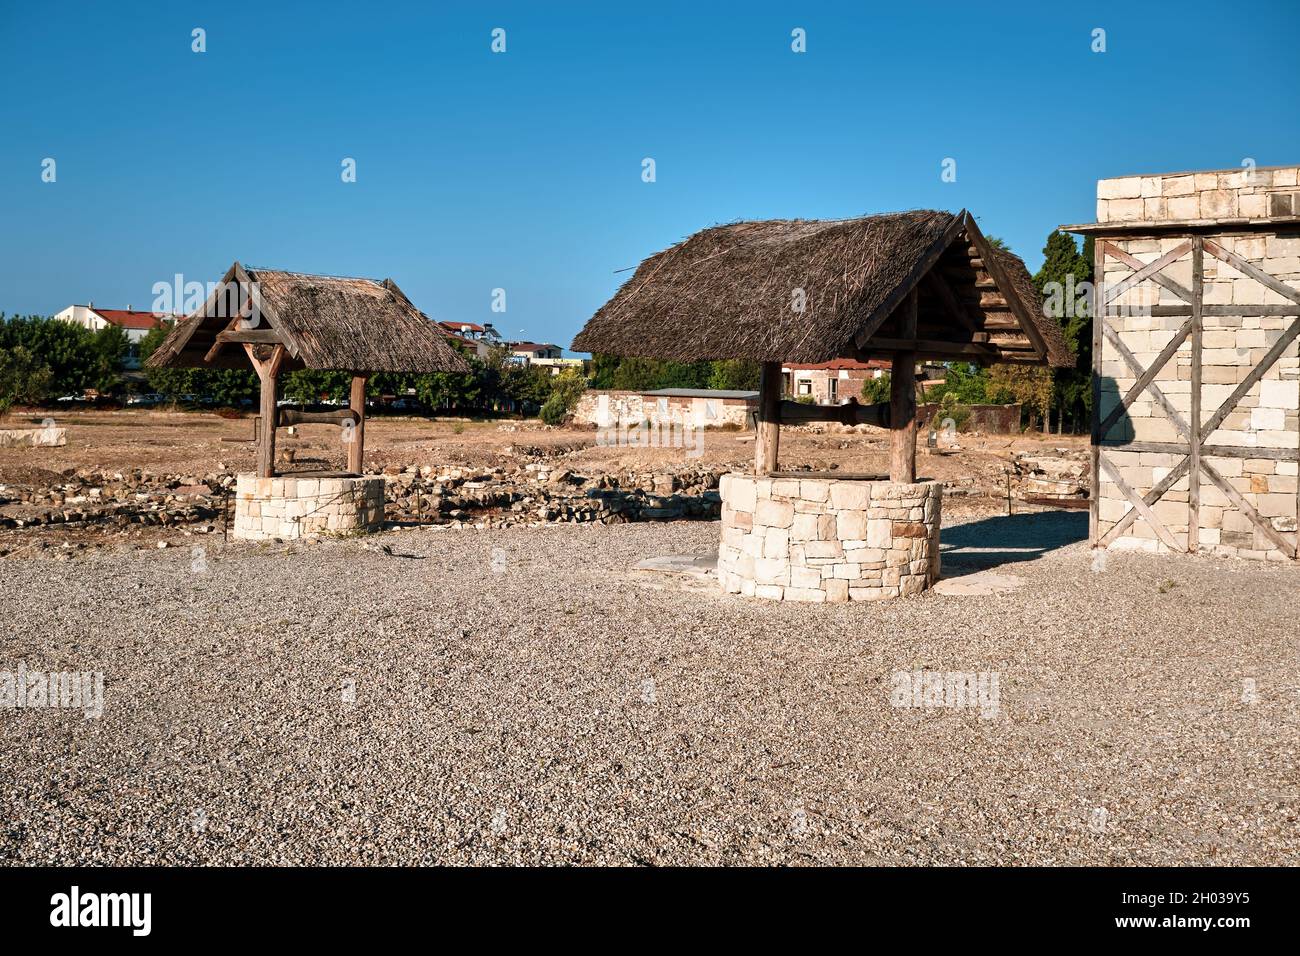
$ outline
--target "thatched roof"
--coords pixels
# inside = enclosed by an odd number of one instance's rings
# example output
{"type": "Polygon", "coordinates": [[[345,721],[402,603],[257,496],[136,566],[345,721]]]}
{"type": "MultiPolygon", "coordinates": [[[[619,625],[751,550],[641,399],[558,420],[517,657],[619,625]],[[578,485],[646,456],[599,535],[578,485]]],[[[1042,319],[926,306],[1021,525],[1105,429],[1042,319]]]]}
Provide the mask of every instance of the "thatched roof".
{"type": "Polygon", "coordinates": [[[178,324],[145,363],[153,367],[248,367],[243,341],[280,342],[285,348],[284,372],[304,368],[365,372],[467,371],[468,366],[441,330],[411,303],[391,279],[378,280],[324,276],[243,267],[236,262],[204,306],[178,324]],[[239,323],[239,305],[252,301],[257,304],[258,321],[239,323]]]}
{"type": "Polygon", "coordinates": [[[917,350],[922,357],[960,357],[982,362],[1016,361],[1068,366],[1075,362],[1056,322],[1043,316],[1042,302],[1021,259],[989,246],[969,214],[922,210],[834,221],[779,220],[734,223],[706,229],[645,260],[627,283],[592,318],[573,342],[573,350],[693,361],[730,358],[805,363],[899,351],[898,307],[914,288],[919,293],[917,340],[934,346],[917,350]]]}

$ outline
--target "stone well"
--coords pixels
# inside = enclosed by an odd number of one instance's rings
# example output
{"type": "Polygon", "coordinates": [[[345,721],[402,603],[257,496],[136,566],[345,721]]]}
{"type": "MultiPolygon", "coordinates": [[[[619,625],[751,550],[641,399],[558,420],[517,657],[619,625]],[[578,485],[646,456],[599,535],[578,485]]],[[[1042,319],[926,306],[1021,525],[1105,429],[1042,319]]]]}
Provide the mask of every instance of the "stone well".
{"type": "Polygon", "coordinates": [[[718,573],[723,591],[777,600],[832,602],[887,599],[917,594],[937,581],[940,567],[939,543],[942,484],[931,481],[904,484],[878,480],[813,477],[758,477],[733,473],[722,477],[722,537],[719,550],[718,573]]]}
{"type": "Polygon", "coordinates": [[[319,536],[325,534],[354,533],[376,530],[382,525],[384,517],[384,482],[383,478],[351,477],[293,477],[259,478],[249,472],[237,475],[234,538],[247,540],[288,539],[319,536]]]}

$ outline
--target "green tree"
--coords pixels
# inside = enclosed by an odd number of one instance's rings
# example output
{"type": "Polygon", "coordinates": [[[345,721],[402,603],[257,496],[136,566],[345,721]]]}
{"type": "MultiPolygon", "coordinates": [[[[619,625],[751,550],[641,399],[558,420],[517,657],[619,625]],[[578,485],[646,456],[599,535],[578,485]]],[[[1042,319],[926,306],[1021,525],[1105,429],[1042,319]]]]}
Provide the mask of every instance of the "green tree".
{"type": "Polygon", "coordinates": [[[1044,314],[1059,323],[1066,341],[1077,355],[1075,367],[1055,370],[1053,404],[1057,411],[1059,430],[1064,431],[1066,419],[1070,419],[1075,430],[1091,418],[1091,347],[1092,325],[1090,297],[1087,293],[1093,278],[1092,238],[1086,239],[1081,254],[1073,237],[1055,230],[1048,237],[1044,250],[1044,264],[1034,276],[1035,285],[1044,298],[1044,314]]]}
{"type": "Polygon", "coordinates": [[[610,389],[615,388],[615,375],[622,361],[621,357],[603,354],[593,354],[592,361],[592,376],[591,387],[598,389],[610,389]]]}
{"type": "Polygon", "coordinates": [[[50,368],[40,361],[25,347],[19,346],[0,351],[0,418],[4,417],[15,404],[33,405],[46,401],[51,377],[50,368]]]}
{"type": "Polygon", "coordinates": [[[708,388],[722,390],[758,390],[761,369],[757,362],[740,359],[718,360],[711,363],[710,373],[707,384],[708,388]]]}

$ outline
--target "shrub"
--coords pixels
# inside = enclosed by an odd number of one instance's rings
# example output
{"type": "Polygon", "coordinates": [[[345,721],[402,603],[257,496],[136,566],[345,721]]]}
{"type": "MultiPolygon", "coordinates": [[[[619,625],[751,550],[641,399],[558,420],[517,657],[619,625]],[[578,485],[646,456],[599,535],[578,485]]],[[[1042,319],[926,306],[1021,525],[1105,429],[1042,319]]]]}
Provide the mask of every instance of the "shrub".
{"type": "Polygon", "coordinates": [[[14,404],[36,404],[47,398],[51,375],[49,367],[38,361],[28,349],[19,346],[7,351],[0,351],[0,417],[5,416],[14,404]]]}
{"type": "Polygon", "coordinates": [[[548,426],[561,425],[568,415],[568,411],[564,406],[563,398],[558,395],[552,395],[542,406],[540,412],[541,421],[548,426]]]}

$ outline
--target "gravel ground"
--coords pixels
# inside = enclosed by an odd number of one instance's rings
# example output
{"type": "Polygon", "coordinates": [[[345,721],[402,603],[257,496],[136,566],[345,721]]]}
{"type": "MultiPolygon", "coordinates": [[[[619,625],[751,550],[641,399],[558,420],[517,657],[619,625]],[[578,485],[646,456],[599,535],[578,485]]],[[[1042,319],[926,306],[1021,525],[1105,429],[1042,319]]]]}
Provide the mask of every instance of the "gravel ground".
{"type": "Polygon", "coordinates": [[[683,586],[672,577],[628,571],[641,557],[712,549],[719,526],[687,523],[470,531],[424,529],[316,544],[246,546],[178,537],[170,549],[16,554],[0,562],[0,669],[104,671],[106,709],[99,720],[61,709],[0,709],[0,860],[22,863],[440,863],[1295,864],[1300,841],[1297,572],[1295,566],[1111,553],[1098,571],[1081,543],[1086,514],[1043,513],[978,521],[945,530],[949,574],[993,564],[1026,580],[1019,590],[976,598],[935,595],[868,606],[775,605],[683,586]],[[892,708],[893,673],[921,669],[999,674],[999,711],[892,708]]]}

